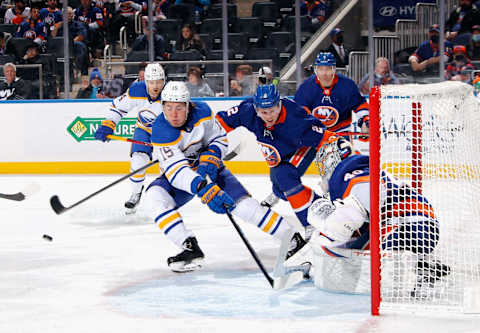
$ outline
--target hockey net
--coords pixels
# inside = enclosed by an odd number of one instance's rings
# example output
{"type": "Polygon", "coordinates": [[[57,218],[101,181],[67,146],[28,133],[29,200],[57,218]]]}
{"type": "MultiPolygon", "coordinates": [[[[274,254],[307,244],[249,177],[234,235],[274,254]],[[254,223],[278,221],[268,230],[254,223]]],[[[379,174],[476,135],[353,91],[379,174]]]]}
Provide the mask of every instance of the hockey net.
{"type": "MultiPolygon", "coordinates": [[[[371,238],[372,288],[372,313],[411,312],[431,314],[448,313],[480,313],[480,106],[469,85],[452,81],[425,85],[391,85],[374,88],[370,97],[371,110],[370,115],[371,238]],[[387,249],[382,244],[395,224],[400,225],[410,223],[418,218],[407,211],[424,209],[425,216],[431,214],[425,202],[415,202],[414,192],[425,197],[433,210],[439,229],[432,238],[438,237],[438,242],[431,253],[425,254],[425,243],[407,241],[412,235],[407,232],[400,233],[396,245],[387,249]],[[415,191],[388,191],[382,182],[385,170],[393,176],[415,191]]],[[[433,229],[426,228],[420,231],[424,237],[433,229]]]]}

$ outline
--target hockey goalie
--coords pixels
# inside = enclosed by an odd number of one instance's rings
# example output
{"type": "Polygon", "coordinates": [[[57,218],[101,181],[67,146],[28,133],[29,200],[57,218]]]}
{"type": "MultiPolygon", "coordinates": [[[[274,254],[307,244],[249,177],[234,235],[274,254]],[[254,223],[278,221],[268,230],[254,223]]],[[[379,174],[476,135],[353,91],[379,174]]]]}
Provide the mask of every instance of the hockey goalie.
{"type": "MultiPolygon", "coordinates": [[[[320,185],[326,194],[323,198],[316,200],[309,209],[308,220],[316,229],[310,241],[310,250],[305,249],[287,261],[286,265],[299,265],[303,261],[311,261],[313,265],[310,275],[314,280],[316,286],[325,290],[355,293],[370,293],[369,221],[370,197],[369,156],[353,153],[351,144],[342,137],[332,137],[317,153],[315,163],[321,178],[320,185]]],[[[382,187],[380,200],[382,232],[381,237],[381,247],[393,256],[403,257],[408,255],[410,267],[395,265],[392,270],[404,270],[401,274],[390,272],[396,279],[402,275],[409,278],[412,284],[408,297],[418,297],[425,289],[432,288],[437,282],[450,273],[450,268],[435,258],[434,252],[439,240],[439,224],[433,208],[425,197],[417,193],[407,184],[382,171],[381,176],[382,187]]]]}

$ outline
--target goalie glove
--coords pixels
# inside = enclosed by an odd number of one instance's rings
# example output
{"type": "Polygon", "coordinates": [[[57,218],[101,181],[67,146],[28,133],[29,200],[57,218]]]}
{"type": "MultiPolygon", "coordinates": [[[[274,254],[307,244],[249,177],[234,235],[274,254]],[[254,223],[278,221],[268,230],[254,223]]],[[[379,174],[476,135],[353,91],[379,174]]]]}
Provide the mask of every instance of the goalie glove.
{"type": "Polygon", "coordinates": [[[95,133],[95,139],[105,142],[106,141],[108,141],[107,136],[113,134],[114,130],[116,126],[115,122],[114,122],[110,120],[103,120],[100,127],[99,127],[95,133]]]}
{"type": "Polygon", "coordinates": [[[218,170],[222,164],[221,157],[221,153],[219,148],[215,146],[210,146],[207,151],[200,154],[199,159],[199,165],[197,171],[198,175],[199,174],[206,179],[207,174],[213,182],[217,179],[218,170]]]}
{"type": "Polygon", "coordinates": [[[312,203],[308,210],[308,222],[317,228],[324,223],[325,219],[332,214],[335,209],[334,204],[328,198],[322,197],[312,203]]]}

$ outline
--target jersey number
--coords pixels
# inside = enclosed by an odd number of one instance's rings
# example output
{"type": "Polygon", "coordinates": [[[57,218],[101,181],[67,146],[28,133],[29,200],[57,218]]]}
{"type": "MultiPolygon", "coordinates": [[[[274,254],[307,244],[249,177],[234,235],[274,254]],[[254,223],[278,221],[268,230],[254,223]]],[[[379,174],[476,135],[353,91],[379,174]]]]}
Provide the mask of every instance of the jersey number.
{"type": "Polygon", "coordinates": [[[233,107],[227,110],[227,115],[230,116],[236,114],[239,110],[237,106],[233,107]]]}
{"type": "Polygon", "coordinates": [[[167,147],[163,147],[159,149],[160,155],[163,161],[167,161],[166,160],[174,155],[173,151],[169,148],[167,147]]]}

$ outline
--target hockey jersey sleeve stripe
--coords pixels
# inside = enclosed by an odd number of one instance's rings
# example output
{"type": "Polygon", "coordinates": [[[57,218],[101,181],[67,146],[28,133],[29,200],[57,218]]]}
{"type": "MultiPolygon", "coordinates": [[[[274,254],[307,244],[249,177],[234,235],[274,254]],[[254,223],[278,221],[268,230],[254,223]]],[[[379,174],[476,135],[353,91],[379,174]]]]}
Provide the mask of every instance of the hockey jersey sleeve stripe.
{"type": "Polygon", "coordinates": [[[369,175],[367,175],[365,176],[357,177],[350,180],[349,184],[348,185],[345,190],[344,195],[343,193],[342,199],[345,199],[350,193],[353,187],[354,186],[361,183],[369,182],[370,180],[369,175]]]}
{"type": "Polygon", "coordinates": [[[179,135],[178,138],[173,141],[165,143],[158,143],[152,142],[152,145],[157,146],[163,147],[166,146],[170,146],[178,144],[182,138],[182,133],[183,132],[179,131],[179,135]]]}
{"type": "Polygon", "coordinates": [[[179,163],[184,162],[188,163],[188,159],[184,158],[185,159],[181,159],[177,161],[176,161],[167,167],[164,172],[165,173],[169,172],[173,167],[179,163]]]}
{"type": "Polygon", "coordinates": [[[219,123],[224,129],[227,133],[233,131],[234,129],[227,125],[225,121],[220,117],[217,115],[216,114],[216,118],[219,123]]]}
{"type": "Polygon", "coordinates": [[[337,132],[348,127],[350,127],[352,121],[352,117],[350,115],[350,117],[344,120],[329,128],[327,129],[330,131],[337,132]]]}
{"type": "Polygon", "coordinates": [[[172,170],[167,173],[166,174],[167,179],[171,182],[172,182],[175,175],[180,169],[181,168],[186,166],[187,167],[189,166],[188,163],[180,163],[182,164],[177,164],[172,170]]]}
{"type": "Polygon", "coordinates": [[[364,111],[364,110],[368,112],[369,108],[369,104],[366,102],[365,102],[361,104],[353,111],[356,113],[361,112],[359,111],[364,111]]]}
{"type": "Polygon", "coordinates": [[[290,159],[289,161],[293,166],[297,167],[301,162],[311,147],[300,147],[290,159]]]}
{"type": "Polygon", "coordinates": [[[186,168],[190,169],[191,168],[187,165],[188,166],[184,166],[180,168],[176,174],[172,177],[171,177],[170,181],[172,184],[179,173],[180,175],[180,172],[186,168]]]}

